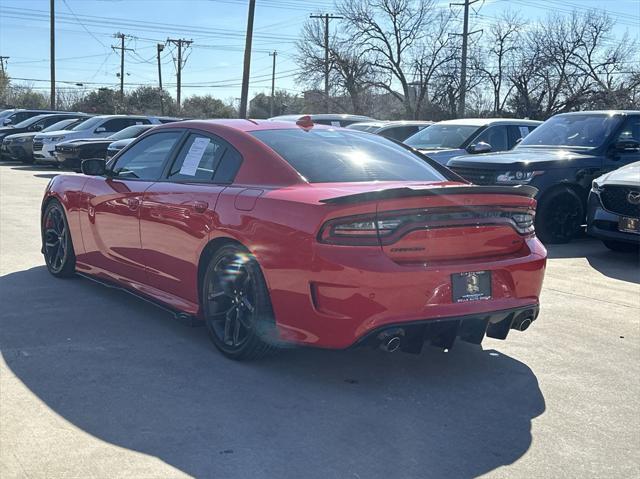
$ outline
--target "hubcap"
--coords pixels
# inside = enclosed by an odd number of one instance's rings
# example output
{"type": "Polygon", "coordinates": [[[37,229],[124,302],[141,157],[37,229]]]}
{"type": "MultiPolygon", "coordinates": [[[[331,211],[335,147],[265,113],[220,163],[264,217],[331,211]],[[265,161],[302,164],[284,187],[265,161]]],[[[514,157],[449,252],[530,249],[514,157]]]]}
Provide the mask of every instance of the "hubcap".
{"type": "Polygon", "coordinates": [[[45,254],[47,262],[50,267],[54,272],[58,272],[62,269],[67,255],[66,247],[67,243],[67,232],[61,210],[57,208],[51,208],[48,212],[46,217],[44,226],[45,254]]]}
{"type": "Polygon", "coordinates": [[[252,278],[247,266],[249,259],[247,255],[230,255],[222,258],[216,263],[207,283],[205,293],[206,301],[205,308],[206,318],[211,330],[224,345],[233,349],[240,347],[247,341],[253,327],[253,318],[255,310],[255,298],[252,278]]]}

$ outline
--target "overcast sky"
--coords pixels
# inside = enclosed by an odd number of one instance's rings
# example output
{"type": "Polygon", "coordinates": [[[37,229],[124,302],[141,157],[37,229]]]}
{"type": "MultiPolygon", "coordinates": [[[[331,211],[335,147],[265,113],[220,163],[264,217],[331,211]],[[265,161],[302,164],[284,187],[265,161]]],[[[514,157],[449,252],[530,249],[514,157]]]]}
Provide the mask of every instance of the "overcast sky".
{"type": "MultiPolygon", "coordinates": [[[[120,32],[127,34],[126,47],[135,50],[126,52],[125,66],[127,89],[141,85],[157,86],[156,44],[170,37],[193,40],[183,73],[183,98],[193,94],[211,94],[222,99],[239,98],[248,0],[55,0],[58,17],[56,32],[57,77],[60,87],[77,88],[74,83],[83,83],[88,89],[103,86],[117,87],[120,57],[110,46],[117,44],[114,34],[120,32]]],[[[251,70],[250,95],[270,89],[271,67],[270,51],[278,50],[277,88],[284,88],[295,94],[304,88],[295,81],[297,70],[294,61],[296,39],[303,24],[311,13],[333,12],[333,0],[257,0],[251,70]]],[[[44,91],[48,90],[49,66],[49,0],[0,0],[0,55],[9,56],[8,69],[10,76],[44,91]]],[[[614,34],[619,37],[627,31],[636,39],[640,31],[640,0],[481,0],[475,4],[470,29],[486,28],[505,9],[517,10],[524,19],[534,20],[553,12],[566,13],[575,7],[580,11],[603,7],[618,23],[614,34]]],[[[169,47],[161,54],[164,85],[175,96],[174,47],[169,47]]],[[[449,8],[449,2],[442,1],[438,8],[449,8]]],[[[334,22],[332,27],[339,28],[339,22],[334,22]]],[[[640,56],[629,61],[640,62],[640,56]]]]}

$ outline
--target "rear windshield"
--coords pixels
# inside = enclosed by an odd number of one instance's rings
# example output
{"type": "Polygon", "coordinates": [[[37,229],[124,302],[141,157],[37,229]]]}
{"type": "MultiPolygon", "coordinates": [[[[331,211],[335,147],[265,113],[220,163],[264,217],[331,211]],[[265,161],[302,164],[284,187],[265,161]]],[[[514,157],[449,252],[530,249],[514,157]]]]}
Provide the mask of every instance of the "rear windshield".
{"type": "Polygon", "coordinates": [[[334,182],[403,181],[443,181],[447,179],[438,171],[412,152],[386,138],[350,130],[315,129],[308,131],[299,128],[295,129],[266,130],[251,132],[254,136],[274,150],[290,164],[310,183],[334,182]]]}

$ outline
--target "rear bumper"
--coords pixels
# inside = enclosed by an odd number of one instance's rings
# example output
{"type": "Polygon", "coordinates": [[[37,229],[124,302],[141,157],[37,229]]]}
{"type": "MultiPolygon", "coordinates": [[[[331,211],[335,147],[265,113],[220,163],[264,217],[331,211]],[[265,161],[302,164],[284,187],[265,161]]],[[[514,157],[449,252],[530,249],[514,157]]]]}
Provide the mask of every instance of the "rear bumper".
{"type": "Polygon", "coordinates": [[[590,193],[588,203],[587,232],[590,235],[603,240],[617,241],[640,245],[640,234],[637,234],[619,231],[618,226],[621,215],[605,210],[597,194],[590,193]]]}
{"type": "Polygon", "coordinates": [[[449,318],[408,322],[384,326],[371,331],[357,341],[354,347],[365,346],[376,347],[382,345],[386,338],[395,337],[399,338],[400,349],[406,352],[419,353],[425,344],[446,349],[451,349],[457,339],[474,344],[480,344],[485,336],[497,339],[505,339],[511,329],[525,331],[537,318],[540,310],[537,303],[530,306],[487,313],[481,313],[449,318]]]}
{"type": "Polygon", "coordinates": [[[443,321],[459,321],[464,317],[489,324],[506,319],[505,311],[524,311],[534,308],[536,313],[546,265],[546,250],[536,238],[528,238],[523,250],[508,256],[444,262],[409,266],[397,264],[375,247],[354,249],[350,247],[322,245],[318,247],[312,265],[307,271],[265,268],[265,276],[269,285],[274,313],[283,340],[329,348],[343,349],[360,343],[372,334],[390,327],[422,325],[443,321]],[[456,303],[452,299],[451,275],[473,271],[491,271],[492,299],[456,303]]]}

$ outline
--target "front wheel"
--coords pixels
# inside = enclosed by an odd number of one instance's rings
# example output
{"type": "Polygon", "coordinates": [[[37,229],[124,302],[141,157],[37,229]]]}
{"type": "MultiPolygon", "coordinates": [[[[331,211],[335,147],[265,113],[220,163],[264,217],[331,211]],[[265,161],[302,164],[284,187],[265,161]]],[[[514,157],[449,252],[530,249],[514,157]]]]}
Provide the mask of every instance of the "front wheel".
{"type": "Polygon", "coordinates": [[[557,190],[543,197],[538,207],[536,215],[536,234],[544,243],[557,244],[568,243],[578,232],[585,218],[584,210],[582,202],[576,193],[571,189],[566,187],[557,190]]]}
{"type": "Polygon", "coordinates": [[[43,251],[47,268],[50,273],[54,276],[63,278],[73,276],[75,272],[75,262],[76,260],[68,224],[64,210],[61,204],[56,200],[51,200],[44,211],[42,227],[43,251]]]}
{"type": "Polygon", "coordinates": [[[219,249],[210,261],[204,277],[202,295],[203,309],[210,338],[216,347],[227,357],[237,360],[255,359],[275,350],[275,327],[271,305],[266,284],[259,266],[254,257],[244,249],[236,245],[227,245],[219,249]]]}

